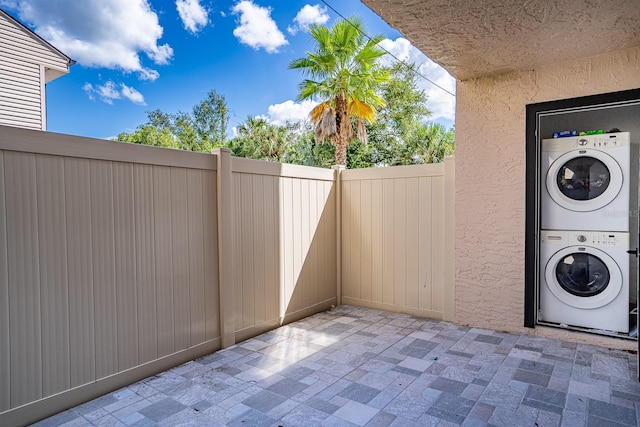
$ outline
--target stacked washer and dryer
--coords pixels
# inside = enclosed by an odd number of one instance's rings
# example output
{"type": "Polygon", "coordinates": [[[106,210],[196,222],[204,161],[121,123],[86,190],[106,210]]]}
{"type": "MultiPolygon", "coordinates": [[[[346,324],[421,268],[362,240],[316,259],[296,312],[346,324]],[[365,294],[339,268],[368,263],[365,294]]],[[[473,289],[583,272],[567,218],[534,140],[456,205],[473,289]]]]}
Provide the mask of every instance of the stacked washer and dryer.
{"type": "Polygon", "coordinates": [[[542,140],[541,164],[540,233],[540,253],[539,320],[565,326],[594,329],[616,333],[629,333],[630,265],[629,260],[630,164],[631,160],[630,135],[627,131],[607,134],[547,139],[542,140]]]}

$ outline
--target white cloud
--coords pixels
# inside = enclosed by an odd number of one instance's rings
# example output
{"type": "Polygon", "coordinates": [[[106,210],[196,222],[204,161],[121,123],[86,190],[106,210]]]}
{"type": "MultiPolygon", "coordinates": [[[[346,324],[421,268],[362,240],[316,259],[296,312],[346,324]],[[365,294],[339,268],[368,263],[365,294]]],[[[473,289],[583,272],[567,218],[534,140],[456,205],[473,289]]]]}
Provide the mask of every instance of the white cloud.
{"type": "Polygon", "coordinates": [[[208,24],[209,20],[207,10],[203,8],[199,1],[200,0],[176,0],[176,7],[185,28],[187,30],[193,34],[195,34],[208,24]]]}
{"type": "Polygon", "coordinates": [[[262,7],[255,4],[250,0],[242,0],[235,5],[232,9],[232,13],[236,15],[240,15],[239,24],[232,33],[243,43],[257,50],[262,48],[269,53],[276,53],[280,47],[289,44],[284,35],[278,28],[276,23],[271,17],[271,9],[266,7],[262,7]]]}
{"type": "Polygon", "coordinates": [[[173,49],[167,44],[158,44],[164,29],[160,26],[157,14],[152,10],[147,0],[111,0],[107,1],[95,0],[74,1],[58,0],[18,0],[13,2],[21,20],[33,26],[38,34],[83,66],[92,67],[101,67],[137,73],[141,80],[155,80],[159,77],[159,72],[144,65],[140,53],[144,53],[156,66],[168,64],[173,55],[173,49]]]}
{"type": "Polygon", "coordinates": [[[126,86],[123,82],[121,85],[121,92],[124,97],[128,99],[132,102],[139,105],[146,105],[142,94],[134,88],[126,86]]]}
{"type": "Polygon", "coordinates": [[[95,86],[87,82],[83,85],[82,89],[86,92],[88,96],[91,100],[95,100],[97,96],[102,101],[111,105],[113,104],[113,100],[125,98],[138,105],[146,105],[142,94],[134,88],[128,86],[123,83],[117,84],[110,80],[103,85],[97,85],[95,86]]]}
{"type": "Polygon", "coordinates": [[[284,125],[287,121],[292,122],[296,122],[300,120],[304,120],[309,118],[309,113],[318,103],[311,100],[302,101],[300,104],[291,100],[288,100],[282,103],[271,105],[268,108],[269,122],[275,125],[284,125]]]}
{"type": "MultiPolygon", "coordinates": [[[[455,79],[445,70],[412,45],[407,39],[401,38],[397,38],[395,41],[388,39],[383,40],[380,44],[383,48],[390,52],[405,63],[412,63],[416,64],[417,71],[422,75],[427,77],[450,92],[455,93],[455,79]]],[[[455,117],[455,97],[445,92],[432,84],[423,78],[419,76],[415,79],[419,89],[424,89],[428,97],[427,106],[432,113],[430,119],[434,121],[440,119],[444,119],[454,121],[455,117]]],[[[382,56],[382,62],[386,65],[390,65],[396,60],[388,55],[382,56]]]]}
{"type": "Polygon", "coordinates": [[[299,30],[307,31],[310,25],[315,24],[323,25],[330,19],[326,8],[317,4],[313,6],[307,4],[301,8],[294,19],[295,25],[291,26],[287,29],[290,34],[295,35],[299,30]]]}
{"type": "Polygon", "coordinates": [[[85,83],[82,87],[82,88],[87,94],[91,100],[94,100],[95,98],[93,95],[93,85],[87,82],[85,82],[85,83]]]}

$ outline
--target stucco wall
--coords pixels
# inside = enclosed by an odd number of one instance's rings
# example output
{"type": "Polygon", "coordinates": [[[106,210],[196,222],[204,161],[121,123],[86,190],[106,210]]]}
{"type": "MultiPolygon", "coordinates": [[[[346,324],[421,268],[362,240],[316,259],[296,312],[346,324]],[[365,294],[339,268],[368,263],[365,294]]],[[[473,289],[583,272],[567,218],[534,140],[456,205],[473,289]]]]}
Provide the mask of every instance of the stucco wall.
{"type": "Polygon", "coordinates": [[[598,56],[501,76],[457,82],[456,145],[456,321],[463,324],[509,331],[526,332],[621,347],[632,347],[630,342],[539,327],[532,330],[523,327],[524,313],[525,163],[525,104],[549,101],[630,89],[640,88],[640,47],[598,56]]]}

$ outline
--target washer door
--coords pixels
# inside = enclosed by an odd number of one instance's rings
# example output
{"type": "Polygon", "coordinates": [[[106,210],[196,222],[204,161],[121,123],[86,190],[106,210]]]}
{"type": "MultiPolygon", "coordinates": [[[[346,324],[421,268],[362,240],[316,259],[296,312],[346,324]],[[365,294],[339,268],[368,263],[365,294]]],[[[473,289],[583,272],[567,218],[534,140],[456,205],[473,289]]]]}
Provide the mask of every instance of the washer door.
{"type": "Polygon", "coordinates": [[[554,161],[549,168],[546,181],[548,193],[557,204],[570,211],[584,212],[596,210],[604,207],[614,200],[621,190],[624,179],[622,169],[615,159],[604,152],[597,150],[584,149],[567,152],[554,161]]]}
{"type": "Polygon", "coordinates": [[[571,246],[558,251],[551,257],[546,266],[545,273],[546,284],[555,297],[566,304],[576,308],[589,309],[602,307],[613,301],[622,289],[622,274],[620,268],[611,256],[596,248],[577,246],[571,246]]]}

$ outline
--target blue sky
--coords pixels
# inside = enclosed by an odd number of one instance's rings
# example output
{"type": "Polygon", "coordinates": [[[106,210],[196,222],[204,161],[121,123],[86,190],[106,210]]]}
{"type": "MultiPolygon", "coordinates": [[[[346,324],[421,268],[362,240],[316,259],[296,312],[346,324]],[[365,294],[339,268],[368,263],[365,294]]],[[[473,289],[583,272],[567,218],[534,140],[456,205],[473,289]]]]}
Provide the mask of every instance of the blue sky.
{"type": "MultiPolygon", "coordinates": [[[[50,83],[47,88],[48,131],[102,138],[114,137],[121,131],[132,131],[147,120],[145,111],[159,109],[169,113],[191,110],[212,89],[223,95],[231,112],[230,128],[244,122],[249,115],[266,117],[275,124],[306,117],[313,104],[296,103],[297,85],[303,78],[298,71],[288,69],[289,62],[314,48],[306,26],[311,23],[331,25],[339,16],[323,1],[267,0],[0,0],[0,6],[77,62],[68,74],[50,83]]],[[[418,63],[420,73],[455,93],[455,81],[441,68],[432,62],[359,0],[327,0],[328,4],[343,16],[359,16],[366,25],[368,35],[384,35],[383,47],[404,61],[418,63]]],[[[429,119],[450,126],[454,122],[455,98],[418,77],[420,87],[427,91],[429,98],[428,106],[433,113],[429,119]]],[[[388,54],[385,61],[394,61],[388,54]]]]}

